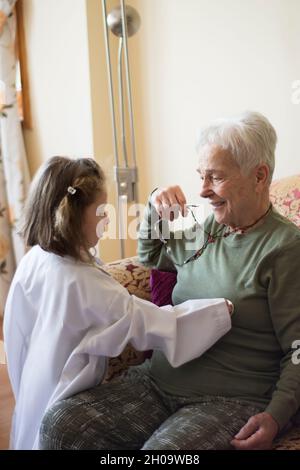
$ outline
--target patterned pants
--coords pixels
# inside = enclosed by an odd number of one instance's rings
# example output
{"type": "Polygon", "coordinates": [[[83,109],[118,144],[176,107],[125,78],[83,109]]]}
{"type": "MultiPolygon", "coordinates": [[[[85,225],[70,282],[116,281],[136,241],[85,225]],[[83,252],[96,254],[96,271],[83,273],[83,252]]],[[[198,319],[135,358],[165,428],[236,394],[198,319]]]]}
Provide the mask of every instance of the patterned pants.
{"type": "Polygon", "coordinates": [[[74,396],[56,403],[49,409],[44,418],[40,430],[40,449],[130,450],[159,450],[181,450],[232,449],[230,441],[251,416],[262,411],[255,406],[239,401],[218,396],[176,397],[163,393],[155,384],[147,374],[133,368],[126,376],[109,383],[103,384],[74,396]]]}

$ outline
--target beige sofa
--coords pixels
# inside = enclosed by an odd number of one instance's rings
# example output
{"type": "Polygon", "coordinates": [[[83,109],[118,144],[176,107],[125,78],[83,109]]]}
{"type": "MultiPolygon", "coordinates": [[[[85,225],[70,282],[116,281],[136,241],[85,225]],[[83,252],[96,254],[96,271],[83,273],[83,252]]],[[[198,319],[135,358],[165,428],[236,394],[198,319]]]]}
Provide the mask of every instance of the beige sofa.
{"type": "MultiPolygon", "coordinates": [[[[151,294],[149,282],[150,276],[150,270],[139,263],[137,257],[133,257],[110,263],[103,267],[132,294],[147,300],[151,300],[151,294]]],[[[271,199],[275,207],[285,216],[294,222],[300,229],[300,175],[298,175],[275,181],[271,187],[271,199]]],[[[137,352],[129,344],[119,357],[110,359],[109,366],[106,378],[107,381],[120,374],[131,365],[141,364],[150,353],[137,352]]],[[[296,417],[293,426],[282,436],[275,442],[274,449],[279,450],[300,450],[300,412],[298,417],[296,417]]]]}

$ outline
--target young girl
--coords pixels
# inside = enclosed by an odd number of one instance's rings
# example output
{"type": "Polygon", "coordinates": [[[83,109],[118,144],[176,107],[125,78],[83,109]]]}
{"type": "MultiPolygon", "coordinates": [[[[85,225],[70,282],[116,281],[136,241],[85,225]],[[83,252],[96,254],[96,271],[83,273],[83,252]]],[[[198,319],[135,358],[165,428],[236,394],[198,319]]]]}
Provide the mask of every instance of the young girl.
{"type": "Polygon", "coordinates": [[[99,227],[108,224],[107,215],[99,210],[99,206],[105,205],[107,201],[104,173],[94,159],[86,158],[74,159],[62,157],[53,157],[47,161],[33,182],[25,214],[24,236],[26,244],[31,248],[19,265],[12,283],[6,305],[4,323],[4,335],[9,374],[16,402],[11,435],[11,447],[17,449],[30,449],[38,447],[38,434],[41,421],[46,410],[56,401],[94,386],[102,380],[106,371],[107,356],[117,356],[129,341],[136,349],[145,350],[152,348],[162,350],[171,364],[175,367],[200,355],[230,329],[231,321],[225,299],[193,300],[174,307],[169,306],[160,308],[148,302],[132,296],[100,267],[88,250],[98,242],[99,227]]]}

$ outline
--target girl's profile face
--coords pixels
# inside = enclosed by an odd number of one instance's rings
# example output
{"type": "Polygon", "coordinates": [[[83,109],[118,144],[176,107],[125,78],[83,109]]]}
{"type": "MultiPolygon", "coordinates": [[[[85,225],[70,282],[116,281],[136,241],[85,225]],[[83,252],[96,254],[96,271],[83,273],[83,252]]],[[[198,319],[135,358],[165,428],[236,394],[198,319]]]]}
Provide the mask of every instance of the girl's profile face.
{"type": "Polygon", "coordinates": [[[88,248],[94,247],[97,243],[99,238],[101,238],[105,229],[109,222],[105,207],[107,203],[107,195],[106,191],[98,194],[94,202],[87,207],[84,211],[82,224],[82,228],[83,234],[87,243],[88,248]]]}

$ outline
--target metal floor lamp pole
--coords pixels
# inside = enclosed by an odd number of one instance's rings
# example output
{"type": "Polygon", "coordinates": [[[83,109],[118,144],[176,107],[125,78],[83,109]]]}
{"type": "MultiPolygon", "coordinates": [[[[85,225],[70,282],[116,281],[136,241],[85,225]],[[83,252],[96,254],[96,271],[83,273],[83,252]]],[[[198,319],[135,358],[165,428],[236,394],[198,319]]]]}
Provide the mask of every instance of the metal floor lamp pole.
{"type": "Polygon", "coordinates": [[[137,167],[135,138],[130,75],[127,38],[136,33],[140,25],[140,18],[136,10],[129,6],[125,6],[125,0],[120,0],[120,6],[107,14],[106,0],[102,0],[106,57],[108,71],[109,93],[113,133],[114,155],[115,162],[114,171],[114,176],[117,186],[118,214],[120,245],[121,256],[123,259],[125,255],[124,230],[124,207],[127,206],[127,202],[138,202],[138,172],[137,167]],[[118,69],[118,85],[119,95],[121,144],[122,150],[122,163],[120,164],[118,149],[118,143],[115,106],[115,100],[113,84],[109,36],[108,28],[119,38],[118,69]],[[122,70],[123,64],[123,54],[124,59],[128,105],[132,159],[132,166],[130,166],[128,158],[128,148],[126,144],[125,112],[124,101],[124,97],[123,74],[122,70]]]}

